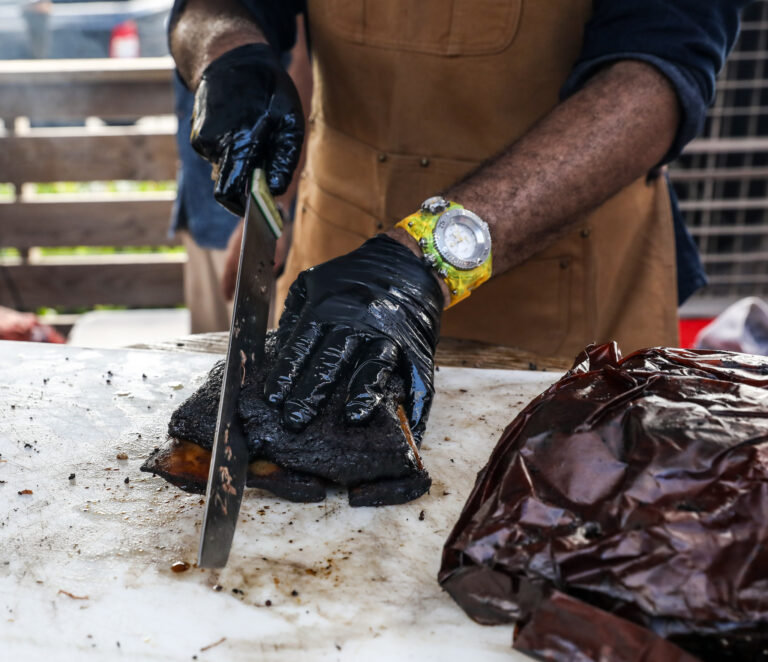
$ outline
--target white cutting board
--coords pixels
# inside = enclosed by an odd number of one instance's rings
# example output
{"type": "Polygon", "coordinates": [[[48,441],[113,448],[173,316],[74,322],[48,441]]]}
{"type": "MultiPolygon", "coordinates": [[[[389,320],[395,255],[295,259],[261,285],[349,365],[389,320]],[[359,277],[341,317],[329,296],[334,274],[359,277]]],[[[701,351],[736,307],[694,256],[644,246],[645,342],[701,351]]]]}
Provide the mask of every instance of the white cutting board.
{"type": "Polygon", "coordinates": [[[437,373],[437,394],[423,448],[423,459],[434,481],[431,492],[411,504],[385,508],[349,509],[345,494],[332,494],[323,504],[292,504],[255,490],[247,489],[228,567],[221,571],[195,569],[177,574],[169,568],[176,560],[195,561],[203,507],[200,496],[189,495],[137,470],[154,446],[163,442],[169,413],[198,386],[217,356],[132,350],[95,350],[0,341],[0,561],[0,657],[4,660],[224,660],[356,660],[527,660],[510,649],[512,627],[483,627],[472,622],[436,583],[442,545],[502,429],[530,399],[558,377],[553,373],[444,368],[437,373]]]}

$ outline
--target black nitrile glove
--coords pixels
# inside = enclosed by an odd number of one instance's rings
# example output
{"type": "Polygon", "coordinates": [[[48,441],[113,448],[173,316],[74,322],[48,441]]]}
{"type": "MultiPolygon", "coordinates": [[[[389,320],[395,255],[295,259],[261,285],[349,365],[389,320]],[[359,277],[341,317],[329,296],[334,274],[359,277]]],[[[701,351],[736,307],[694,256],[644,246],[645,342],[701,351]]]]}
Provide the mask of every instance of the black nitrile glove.
{"type": "Polygon", "coordinates": [[[406,406],[412,431],[419,442],[425,427],[434,392],[433,377],[435,347],[438,339],[443,296],[432,270],[406,247],[385,235],[378,235],[353,252],[302,272],[291,287],[278,328],[278,359],[265,384],[265,396],[272,405],[283,405],[283,422],[289,429],[300,430],[315,416],[339,379],[348,377],[348,396],[345,413],[347,424],[362,424],[369,420],[382,399],[384,386],[394,370],[401,374],[409,391],[406,406]]]}
{"type": "Polygon", "coordinates": [[[275,196],[286,190],[299,160],[304,133],[304,118],[299,95],[290,77],[269,44],[248,44],[229,51],[212,62],[204,71],[196,93],[192,118],[191,145],[201,155],[219,168],[214,194],[217,201],[237,215],[243,216],[250,175],[256,167],[265,167],[268,186],[275,196]]]}

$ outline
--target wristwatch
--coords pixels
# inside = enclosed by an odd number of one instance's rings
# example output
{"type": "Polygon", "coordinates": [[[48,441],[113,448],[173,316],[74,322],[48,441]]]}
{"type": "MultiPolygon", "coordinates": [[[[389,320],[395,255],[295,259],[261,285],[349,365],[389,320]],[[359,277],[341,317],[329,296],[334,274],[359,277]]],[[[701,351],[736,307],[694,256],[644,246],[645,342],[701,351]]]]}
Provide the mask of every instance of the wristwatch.
{"type": "Polygon", "coordinates": [[[487,224],[476,214],[457,203],[448,201],[438,195],[424,200],[418,212],[405,218],[397,224],[417,240],[428,265],[436,270],[439,276],[446,282],[451,298],[448,308],[468,297],[472,291],[490,278],[492,272],[491,239],[487,224]]]}

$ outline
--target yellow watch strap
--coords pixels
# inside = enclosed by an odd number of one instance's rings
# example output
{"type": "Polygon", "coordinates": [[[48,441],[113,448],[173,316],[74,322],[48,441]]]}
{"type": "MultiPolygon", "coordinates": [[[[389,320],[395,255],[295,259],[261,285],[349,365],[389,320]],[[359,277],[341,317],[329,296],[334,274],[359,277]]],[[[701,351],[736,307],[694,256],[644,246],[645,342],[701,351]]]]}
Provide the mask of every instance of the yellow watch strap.
{"type": "Polygon", "coordinates": [[[451,298],[447,309],[469,296],[471,292],[489,279],[492,273],[492,257],[490,253],[482,264],[472,269],[459,269],[445,260],[435,246],[434,231],[438,220],[442,214],[451,209],[463,209],[463,205],[453,202],[449,202],[439,213],[433,213],[424,207],[400,221],[396,226],[405,230],[418,242],[424,254],[425,261],[436,270],[439,276],[446,282],[451,298]]]}

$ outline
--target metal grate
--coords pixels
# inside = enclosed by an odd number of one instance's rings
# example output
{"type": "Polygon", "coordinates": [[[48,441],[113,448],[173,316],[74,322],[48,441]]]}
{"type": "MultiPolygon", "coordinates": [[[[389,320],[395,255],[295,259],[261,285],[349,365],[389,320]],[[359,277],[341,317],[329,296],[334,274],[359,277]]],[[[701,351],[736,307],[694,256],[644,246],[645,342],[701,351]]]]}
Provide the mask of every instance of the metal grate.
{"type": "Polygon", "coordinates": [[[711,284],[698,292],[680,313],[715,315],[731,302],[744,296],[756,295],[768,298],[768,0],[762,0],[751,5],[744,11],[741,35],[719,78],[716,100],[709,113],[702,136],[690,144],[681,158],[669,168],[687,224],[697,243],[711,284]]]}

